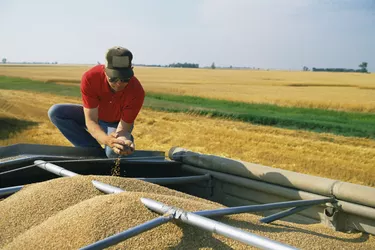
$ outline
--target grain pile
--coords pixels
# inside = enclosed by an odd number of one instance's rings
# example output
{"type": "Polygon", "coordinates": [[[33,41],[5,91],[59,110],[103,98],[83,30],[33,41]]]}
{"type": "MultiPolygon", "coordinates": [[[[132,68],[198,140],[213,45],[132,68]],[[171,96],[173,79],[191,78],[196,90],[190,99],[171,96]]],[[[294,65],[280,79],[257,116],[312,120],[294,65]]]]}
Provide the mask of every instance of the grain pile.
{"type": "MultiPolygon", "coordinates": [[[[133,179],[107,176],[77,176],[70,178],[59,178],[41,183],[29,185],[17,193],[0,202],[0,249],[76,249],[140,224],[159,216],[145,207],[140,201],[141,197],[151,198],[164,203],[191,211],[220,208],[221,205],[149,183],[133,179]],[[127,190],[119,194],[105,195],[95,189],[90,182],[95,179],[127,190]]],[[[375,237],[362,234],[346,234],[333,231],[320,225],[301,225],[285,222],[277,222],[270,225],[260,224],[258,216],[249,214],[227,216],[218,220],[236,227],[303,249],[375,249],[375,237]]],[[[180,223],[170,222],[118,244],[111,249],[196,249],[200,248],[211,249],[253,249],[245,244],[180,223]]]]}

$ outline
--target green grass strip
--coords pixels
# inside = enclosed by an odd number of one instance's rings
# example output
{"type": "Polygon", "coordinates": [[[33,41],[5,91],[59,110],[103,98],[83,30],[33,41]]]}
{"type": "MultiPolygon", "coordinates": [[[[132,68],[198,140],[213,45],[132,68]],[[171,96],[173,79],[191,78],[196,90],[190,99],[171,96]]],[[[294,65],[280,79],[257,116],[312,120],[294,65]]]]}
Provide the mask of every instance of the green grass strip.
{"type": "MultiPolygon", "coordinates": [[[[275,105],[263,104],[254,104],[196,97],[197,96],[183,96],[154,93],[147,93],[144,106],[156,110],[171,112],[181,112],[241,121],[256,124],[272,126],[284,128],[305,130],[317,132],[333,133],[339,135],[369,138],[375,139],[375,114],[352,112],[345,112],[319,109],[288,107],[283,107],[275,105]]],[[[46,83],[27,79],[0,76],[0,88],[5,89],[24,90],[53,93],[58,95],[80,97],[79,86],[61,85],[49,82],[46,83]]]]}
{"type": "Polygon", "coordinates": [[[10,77],[4,76],[0,76],[0,89],[15,90],[31,91],[48,93],[52,93],[57,95],[77,97],[81,96],[80,92],[79,85],[77,86],[63,85],[50,82],[45,82],[30,80],[30,79],[10,77]]]}

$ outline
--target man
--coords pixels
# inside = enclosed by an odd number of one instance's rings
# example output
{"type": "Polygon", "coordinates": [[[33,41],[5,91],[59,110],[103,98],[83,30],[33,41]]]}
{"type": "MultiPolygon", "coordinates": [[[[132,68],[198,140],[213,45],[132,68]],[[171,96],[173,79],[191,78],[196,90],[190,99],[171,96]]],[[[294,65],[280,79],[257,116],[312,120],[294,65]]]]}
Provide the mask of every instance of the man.
{"type": "Polygon", "coordinates": [[[143,104],[145,95],[144,89],[138,80],[134,75],[132,64],[133,55],[128,49],[117,46],[109,49],[106,54],[106,65],[96,65],[84,73],[81,80],[81,92],[83,105],[67,104],[58,104],[54,105],[49,109],[48,114],[51,121],[72,144],[77,147],[96,147],[101,148],[101,145],[105,145],[105,153],[109,158],[132,154],[135,150],[134,139],[131,133],[133,129],[135,120],[143,104]]]}

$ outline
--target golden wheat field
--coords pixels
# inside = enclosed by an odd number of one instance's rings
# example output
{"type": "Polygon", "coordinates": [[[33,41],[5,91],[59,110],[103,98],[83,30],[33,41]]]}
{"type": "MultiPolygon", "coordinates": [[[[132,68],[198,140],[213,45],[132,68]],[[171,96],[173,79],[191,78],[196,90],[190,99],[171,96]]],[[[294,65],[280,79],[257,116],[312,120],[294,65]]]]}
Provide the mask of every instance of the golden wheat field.
{"type": "MultiPolygon", "coordinates": [[[[134,71],[148,92],[156,92],[189,95],[237,101],[276,104],[286,106],[309,107],[350,111],[375,112],[375,74],[347,73],[312,72],[266,71],[223,69],[192,69],[135,67],[134,71]]],[[[93,66],[58,66],[49,65],[45,66],[0,66],[0,75],[24,77],[38,80],[65,83],[79,82],[83,72],[93,66]]]]}
{"type": "MultiPolygon", "coordinates": [[[[375,187],[375,140],[355,138],[253,125],[248,123],[181,114],[158,112],[143,108],[140,113],[133,132],[137,149],[167,151],[173,146],[179,146],[198,152],[217,155],[283,169],[375,187]]],[[[303,103],[293,97],[297,95],[297,90],[306,91],[305,102],[317,106],[323,103],[332,108],[334,103],[349,111],[353,107],[350,102],[356,103],[360,111],[370,111],[374,108],[374,90],[370,88],[374,74],[362,75],[348,74],[347,78],[340,74],[336,80],[332,74],[293,72],[266,72],[234,71],[224,70],[220,71],[171,69],[137,68],[136,73],[145,86],[146,91],[159,91],[188,94],[199,94],[198,89],[211,89],[211,91],[203,91],[199,95],[213,97],[240,100],[242,94],[250,101],[259,101],[255,95],[251,100],[253,86],[257,86],[258,93],[266,93],[268,88],[283,89],[291,88],[291,92],[279,92],[275,90],[268,94],[268,101],[282,104],[303,103]],[[286,81],[295,82],[302,81],[304,74],[311,77],[311,83],[319,81],[323,89],[334,89],[349,97],[352,88],[352,98],[346,99],[333,91],[321,91],[323,95],[330,95],[331,101],[326,101],[319,95],[300,88],[286,87],[286,81]],[[347,84],[357,78],[362,80],[351,83],[358,87],[328,87],[323,85],[336,84],[347,84]],[[243,82],[242,88],[225,86],[224,81],[235,82],[243,82]],[[373,92],[373,97],[358,95],[362,91],[373,92]],[[282,83],[275,81],[273,86],[267,78],[279,78],[282,83]],[[246,75],[252,76],[251,84],[246,85],[246,75]],[[259,78],[259,85],[255,82],[259,78]],[[230,91],[237,92],[231,95],[230,91]],[[201,84],[197,83],[199,77],[201,84]],[[345,79],[340,83],[340,78],[345,79]]],[[[20,130],[15,130],[7,136],[0,138],[0,145],[4,146],[19,143],[34,143],[72,146],[48,120],[47,111],[50,106],[56,103],[80,103],[80,99],[49,94],[33,93],[22,91],[0,90],[0,120],[13,118],[22,122],[31,120],[34,124],[20,130]]],[[[33,67],[0,67],[0,75],[9,75],[44,80],[79,80],[80,76],[87,67],[69,67],[59,66],[33,67]]],[[[316,87],[310,87],[316,91],[316,87]]]]}

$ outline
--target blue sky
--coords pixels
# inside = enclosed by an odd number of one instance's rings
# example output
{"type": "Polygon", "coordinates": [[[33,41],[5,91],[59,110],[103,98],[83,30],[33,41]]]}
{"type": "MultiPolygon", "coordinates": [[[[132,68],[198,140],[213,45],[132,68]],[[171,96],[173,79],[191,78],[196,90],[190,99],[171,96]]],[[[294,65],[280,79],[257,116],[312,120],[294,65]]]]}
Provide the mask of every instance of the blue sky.
{"type": "Polygon", "coordinates": [[[0,0],[0,58],[6,58],[10,61],[57,61],[61,63],[89,63],[104,62],[104,55],[107,48],[117,45],[129,48],[134,53],[134,63],[143,64],[167,64],[177,62],[185,62],[198,63],[202,66],[209,66],[213,62],[219,66],[241,66],[277,69],[300,69],[305,65],[309,67],[337,67],[356,68],[363,61],[369,62],[369,70],[375,73],[375,0],[184,0],[106,0],[63,0],[59,1],[45,0],[0,0]]]}

